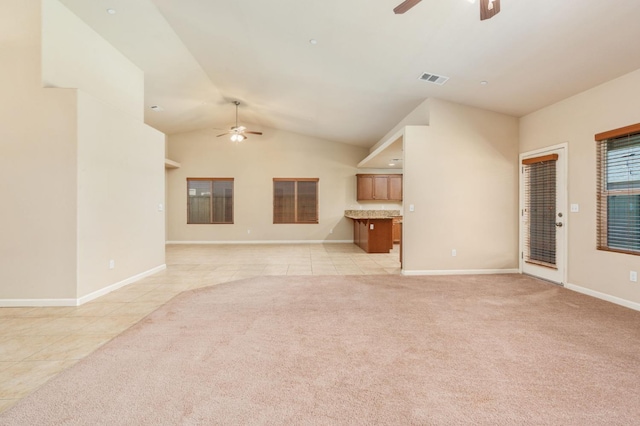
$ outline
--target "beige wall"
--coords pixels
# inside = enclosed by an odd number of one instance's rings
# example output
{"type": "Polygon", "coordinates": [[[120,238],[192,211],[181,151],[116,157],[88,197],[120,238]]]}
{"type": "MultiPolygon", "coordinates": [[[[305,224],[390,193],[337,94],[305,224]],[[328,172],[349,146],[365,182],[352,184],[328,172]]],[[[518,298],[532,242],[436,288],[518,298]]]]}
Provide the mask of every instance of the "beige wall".
{"type": "Polygon", "coordinates": [[[640,271],[640,258],[632,255],[605,252],[596,250],[596,154],[594,134],[640,122],[640,71],[639,70],[523,117],[520,121],[520,153],[566,142],[568,146],[568,204],[579,204],[579,212],[567,214],[568,238],[568,287],[575,286],[640,304],[640,285],[629,282],[629,270],[640,271]]]}
{"type": "Polygon", "coordinates": [[[518,120],[513,117],[430,98],[429,103],[430,126],[407,126],[404,133],[404,219],[403,230],[404,252],[404,273],[411,274],[443,272],[506,271],[518,269],[518,120]],[[412,203],[416,209],[413,213],[409,208],[412,203]],[[451,256],[454,248],[458,256],[451,256]]]}
{"type": "Polygon", "coordinates": [[[272,129],[263,129],[264,136],[252,136],[241,144],[234,144],[226,137],[216,138],[216,133],[210,129],[169,136],[169,158],[182,164],[181,168],[168,171],[168,241],[175,241],[353,241],[352,222],[343,216],[345,210],[356,204],[355,200],[357,164],[369,153],[367,149],[272,129]],[[186,177],[234,177],[234,225],[187,225],[187,198],[186,177]],[[319,197],[320,213],[319,224],[273,224],[272,209],[272,181],[273,177],[308,177],[319,178],[319,197]]]}
{"type": "Polygon", "coordinates": [[[4,1],[0,18],[0,107],[0,197],[2,204],[0,226],[0,299],[61,298],[75,298],[76,212],[75,172],[76,168],[75,122],[76,96],[75,90],[42,89],[40,82],[40,7],[39,2],[26,2],[22,0],[4,1]]]}
{"type": "Polygon", "coordinates": [[[143,122],[144,116],[144,73],[67,8],[56,0],[43,0],[42,37],[42,82],[45,87],[78,88],[119,109],[143,122]]]}
{"type": "MultiPolygon", "coordinates": [[[[41,45],[41,21],[52,27],[60,26],[81,27],[68,12],[60,14],[59,4],[53,0],[43,0],[44,10],[40,1],[5,0],[0,18],[0,121],[0,150],[3,166],[0,170],[0,198],[3,202],[0,237],[0,306],[75,304],[80,297],[109,287],[164,264],[164,216],[156,210],[163,199],[163,135],[147,127],[124,108],[120,108],[110,101],[99,100],[78,90],[42,88],[41,58],[50,57],[41,45]],[[109,273],[105,257],[122,261],[109,273]]],[[[73,41],[70,46],[47,44],[45,50],[54,48],[59,52],[77,47],[73,41]]],[[[105,44],[96,41],[92,53],[98,58],[105,44]]],[[[137,71],[127,81],[142,85],[137,71]]],[[[110,68],[106,66],[102,81],[111,80],[110,68]]],[[[112,49],[105,49],[106,58],[112,55],[112,49]]],[[[77,57],[78,69],[83,62],[77,57]]],[[[65,44],[69,38],[57,40],[65,44]]],[[[93,75],[86,82],[98,77],[93,75]]]]}
{"type": "Polygon", "coordinates": [[[159,210],[159,205],[164,203],[164,134],[123,113],[119,110],[83,92],[79,92],[78,107],[78,295],[82,297],[142,272],[150,270],[164,264],[164,212],[159,210]],[[115,260],[115,269],[109,269],[109,260],[115,260]]]}

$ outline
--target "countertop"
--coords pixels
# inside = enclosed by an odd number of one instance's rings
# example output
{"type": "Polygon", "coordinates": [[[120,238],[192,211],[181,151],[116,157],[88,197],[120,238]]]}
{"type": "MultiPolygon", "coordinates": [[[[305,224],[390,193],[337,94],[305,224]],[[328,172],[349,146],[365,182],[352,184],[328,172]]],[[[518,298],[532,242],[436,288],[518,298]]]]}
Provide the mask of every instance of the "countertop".
{"type": "Polygon", "coordinates": [[[351,219],[391,219],[395,217],[401,216],[400,210],[345,210],[344,216],[351,219]]]}

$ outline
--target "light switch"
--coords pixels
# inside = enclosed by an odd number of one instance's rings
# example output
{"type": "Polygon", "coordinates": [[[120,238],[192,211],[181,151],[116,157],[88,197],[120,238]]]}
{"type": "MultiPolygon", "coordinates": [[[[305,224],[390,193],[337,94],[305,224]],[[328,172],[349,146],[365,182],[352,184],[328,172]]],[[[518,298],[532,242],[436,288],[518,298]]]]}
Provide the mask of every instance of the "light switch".
{"type": "Polygon", "coordinates": [[[158,203],[158,211],[161,212],[164,210],[163,205],[161,202],[159,205],[158,203]]]}
{"type": "Polygon", "coordinates": [[[410,204],[409,206],[409,210],[410,212],[414,212],[415,208],[413,204],[410,204]]]}
{"type": "Polygon", "coordinates": [[[573,212],[579,212],[579,204],[571,204],[570,207],[570,211],[573,212]]]}

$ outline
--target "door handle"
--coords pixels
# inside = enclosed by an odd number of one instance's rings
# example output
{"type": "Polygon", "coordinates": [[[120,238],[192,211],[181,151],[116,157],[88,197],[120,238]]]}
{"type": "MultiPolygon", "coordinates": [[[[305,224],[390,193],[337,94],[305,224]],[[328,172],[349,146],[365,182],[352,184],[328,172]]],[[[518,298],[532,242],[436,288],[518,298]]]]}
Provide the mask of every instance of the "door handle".
{"type": "Polygon", "coordinates": [[[561,222],[557,222],[555,223],[556,227],[562,227],[563,225],[563,223],[561,222]]]}

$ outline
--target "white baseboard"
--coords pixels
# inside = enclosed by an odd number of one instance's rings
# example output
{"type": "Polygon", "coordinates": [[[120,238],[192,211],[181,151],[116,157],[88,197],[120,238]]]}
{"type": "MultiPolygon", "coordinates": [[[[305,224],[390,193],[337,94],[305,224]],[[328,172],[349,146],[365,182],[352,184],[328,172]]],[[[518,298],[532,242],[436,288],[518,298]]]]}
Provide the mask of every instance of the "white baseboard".
{"type": "Polygon", "coordinates": [[[166,269],[166,263],[159,266],[138,274],[84,296],[77,299],[0,299],[0,307],[60,307],[69,306],[73,307],[78,306],[132,283],[166,269]]]}
{"type": "Polygon", "coordinates": [[[77,299],[0,299],[0,308],[13,307],[59,307],[78,306],[77,299]]]}
{"type": "Polygon", "coordinates": [[[518,274],[520,273],[519,269],[482,269],[478,270],[402,270],[402,275],[411,276],[443,275],[474,275],[497,274],[518,274]]]}
{"type": "Polygon", "coordinates": [[[163,264],[144,272],[140,273],[121,281],[81,297],[78,300],[78,305],[81,305],[118,289],[161,271],[166,270],[166,264],[163,264]]]}
{"type": "Polygon", "coordinates": [[[337,243],[342,244],[349,243],[353,243],[353,240],[254,240],[252,241],[166,241],[166,245],[215,245],[248,244],[330,244],[337,243]]]}
{"type": "Polygon", "coordinates": [[[638,311],[640,311],[640,303],[634,302],[614,296],[583,287],[572,284],[566,283],[564,287],[571,290],[590,296],[603,300],[616,304],[638,311]]]}

